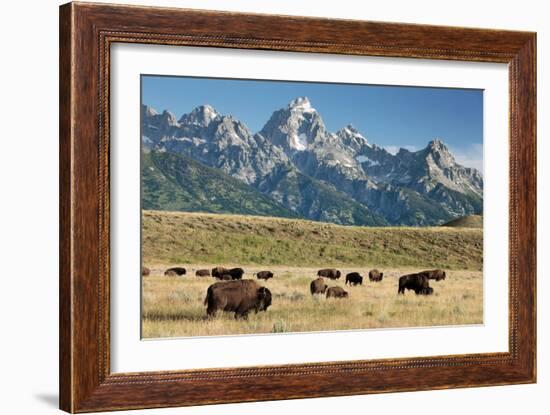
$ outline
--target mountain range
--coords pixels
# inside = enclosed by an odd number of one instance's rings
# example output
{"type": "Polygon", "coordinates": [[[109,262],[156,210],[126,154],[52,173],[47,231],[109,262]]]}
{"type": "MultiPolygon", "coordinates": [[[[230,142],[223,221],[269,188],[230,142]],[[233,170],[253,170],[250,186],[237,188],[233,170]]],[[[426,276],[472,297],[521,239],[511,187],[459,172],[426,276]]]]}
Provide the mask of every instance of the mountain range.
{"type": "Polygon", "coordinates": [[[144,208],[164,210],[199,211],[295,217],[347,225],[383,226],[394,225],[428,226],[441,224],[462,216],[483,213],[483,178],[478,170],[458,164],[444,142],[438,139],[430,140],[424,149],[412,152],[402,148],[395,155],[371,142],[351,124],[335,132],[328,131],[320,114],[305,96],[291,101],[286,107],[276,110],[259,132],[254,133],[241,121],[230,115],[222,115],[209,105],[202,105],[179,118],[165,109],[161,114],[149,106],[141,105],[141,126],[143,154],[142,167],[142,204],[144,208]]]}

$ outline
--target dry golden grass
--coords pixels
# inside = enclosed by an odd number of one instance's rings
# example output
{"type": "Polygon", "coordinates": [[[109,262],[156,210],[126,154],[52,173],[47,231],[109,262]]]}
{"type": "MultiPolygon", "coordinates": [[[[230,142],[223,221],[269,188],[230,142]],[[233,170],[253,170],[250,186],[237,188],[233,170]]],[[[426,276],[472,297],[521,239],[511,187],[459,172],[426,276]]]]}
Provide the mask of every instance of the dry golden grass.
{"type": "MultiPolygon", "coordinates": [[[[182,277],[163,277],[163,270],[175,264],[157,264],[152,264],[152,275],[143,278],[142,337],[147,338],[292,332],[344,330],[378,328],[478,324],[483,320],[483,289],[482,272],[475,270],[455,270],[447,272],[447,280],[438,282],[430,281],[435,293],[431,296],[418,296],[408,290],[405,295],[397,295],[397,282],[400,275],[420,270],[416,268],[383,268],[384,280],[379,283],[368,282],[368,268],[342,267],[343,278],[336,281],[327,280],[328,286],[339,285],[351,293],[348,299],[326,299],[322,296],[312,297],[309,291],[309,284],[316,275],[317,268],[244,266],[246,273],[244,278],[253,278],[253,273],[263,269],[269,269],[275,272],[275,279],[258,282],[272,290],[273,304],[267,311],[257,314],[251,313],[248,320],[235,320],[232,313],[220,313],[215,318],[207,319],[203,303],[207,288],[216,279],[194,277],[194,270],[202,268],[212,268],[213,264],[186,265],[189,274],[182,277]],[[344,287],[344,275],[352,271],[359,271],[364,277],[364,285],[355,287],[344,287]]],[[[229,267],[238,264],[224,264],[229,267]]]]}
{"type": "Polygon", "coordinates": [[[483,286],[482,279],[483,229],[441,227],[421,228],[400,227],[382,228],[343,226],[325,223],[277,218],[195,213],[144,211],[142,255],[144,264],[153,270],[151,276],[143,278],[142,319],[142,337],[147,338],[341,330],[376,328],[475,324],[483,322],[483,286]],[[247,321],[234,319],[233,313],[221,313],[215,318],[207,319],[203,303],[207,288],[216,279],[194,277],[195,270],[219,265],[229,267],[242,267],[246,270],[245,278],[253,278],[253,273],[262,270],[275,271],[275,278],[261,284],[270,288],[274,304],[264,313],[250,314],[247,321]],[[328,299],[310,296],[309,286],[318,268],[337,267],[344,273],[339,281],[326,281],[330,285],[344,286],[346,272],[358,271],[365,277],[363,286],[345,288],[350,294],[349,299],[328,299]],[[447,270],[448,280],[430,283],[435,293],[431,296],[418,296],[409,291],[403,296],[397,296],[398,276],[434,267],[447,270]],[[189,269],[186,277],[163,277],[165,268],[178,265],[189,269]],[[368,270],[377,267],[386,275],[381,283],[368,282],[368,270]]]}

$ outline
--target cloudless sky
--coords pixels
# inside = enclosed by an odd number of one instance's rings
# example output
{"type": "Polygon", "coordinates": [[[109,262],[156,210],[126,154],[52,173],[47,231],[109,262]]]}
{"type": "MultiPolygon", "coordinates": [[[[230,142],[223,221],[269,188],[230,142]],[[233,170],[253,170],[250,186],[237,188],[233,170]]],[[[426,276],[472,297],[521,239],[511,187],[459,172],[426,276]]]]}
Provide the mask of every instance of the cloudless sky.
{"type": "Polygon", "coordinates": [[[222,114],[232,115],[243,122],[254,132],[259,132],[274,111],[288,105],[291,100],[300,96],[308,96],[313,107],[321,114],[328,131],[334,132],[351,123],[371,142],[395,152],[400,146],[412,150],[424,148],[431,139],[440,138],[448,145],[459,163],[482,170],[483,108],[483,90],[421,87],[413,87],[273,81],[201,78],[143,75],[142,80],[142,103],[150,106],[161,112],[166,109],[175,114],[178,119],[199,105],[209,104],[222,114]]]}

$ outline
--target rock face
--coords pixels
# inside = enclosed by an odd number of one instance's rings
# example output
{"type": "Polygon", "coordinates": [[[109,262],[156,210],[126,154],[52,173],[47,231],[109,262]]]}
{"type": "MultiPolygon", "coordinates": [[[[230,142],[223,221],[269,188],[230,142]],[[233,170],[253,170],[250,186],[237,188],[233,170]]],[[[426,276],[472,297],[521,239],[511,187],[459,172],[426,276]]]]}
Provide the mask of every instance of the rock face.
{"type": "Polygon", "coordinates": [[[299,97],[290,102],[288,106],[275,111],[260,132],[254,134],[241,122],[231,116],[222,115],[209,105],[200,106],[176,120],[175,116],[167,111],[160,113],[147,106],[142,106],[142,139],[144,151],[165,152],[183,155],[209,167],[219,169],[224,173],[252,187],[295,214],[305,218],[344,224],[379,225],[413,225],[420,226],[440,224],[457,217],[481,213],[483,204],[483,177],[477,170],[459,165],[441,139],[431,140],[424,149],[414,152],[402,149],[395,155],[372,143],[351,124],[334,133],[328,132],[320,115],[306,97],[299,97]]]}

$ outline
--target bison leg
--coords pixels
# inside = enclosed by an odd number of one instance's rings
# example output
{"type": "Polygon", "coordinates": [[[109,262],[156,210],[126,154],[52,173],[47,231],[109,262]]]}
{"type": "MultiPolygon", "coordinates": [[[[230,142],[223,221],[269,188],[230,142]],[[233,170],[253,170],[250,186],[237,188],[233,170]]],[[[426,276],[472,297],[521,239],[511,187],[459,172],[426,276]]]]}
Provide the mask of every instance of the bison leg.
{"type": "Polygon", "coordinates": [[[241,311],[237,310],[235,313],[235,317],[236,321],[238,319],[248,320],[248,311],[241,311]]]}
{"type": "Polygon", "coordinates": [[[235,309],[235,319],[237,319],[241,318],[246,320],[247,318],[248,320],[248,314],[249,310],[245,305],[241,304],[235,309]]]}

